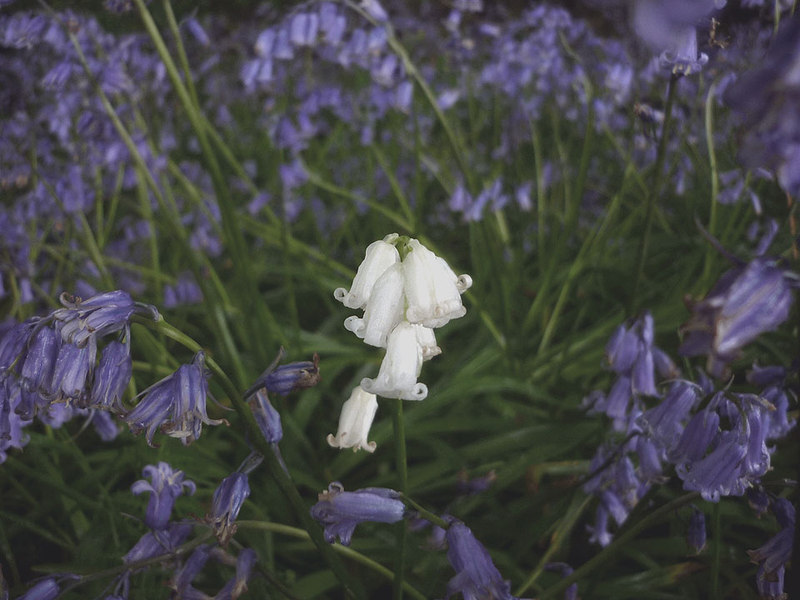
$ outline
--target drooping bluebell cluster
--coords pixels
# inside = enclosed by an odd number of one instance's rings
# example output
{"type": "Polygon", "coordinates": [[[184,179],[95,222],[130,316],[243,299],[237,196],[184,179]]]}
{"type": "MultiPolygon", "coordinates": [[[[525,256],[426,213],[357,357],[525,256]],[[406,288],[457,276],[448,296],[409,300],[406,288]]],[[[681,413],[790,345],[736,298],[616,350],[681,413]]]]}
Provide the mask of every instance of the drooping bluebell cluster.
{"type": "MultiPolygon", "coordinates": [[[[796,424],[788,419],[786,409],[791,392],[787,380],[787,369],[780,367],[754,367],[746,377],[752,391],[735,392],[727,388],[719,389],[702,371],[698,371],[697,382],[680,378],[666,354],[660,360],[673,367],[659,372],[642,351],[644,339],[652,340],[652,333],[639,337],[630,334],[634,329],[621,328],[614,333],[607,347],[607,355],[612,368],[617,371],[616,365],[650,364],[647,373],[660,375],[660,379],[644,378],[653,385],[650,391],[657,403],[648,409],[643,397],[616,410],[617,404],[609,402],[617,382],[608,395],[596,392],[587,397],[587,403],[596,411],[602,411],[612,418],[615,434],[626,436],[622,440],[602,445],[591,462],[584,490],[599,499],[595,523],[591,530],[591,540],[604,546],[612,541],[612,520],[618,526],[625,522],[631,510],[651,487],[668,479],[672,468],[686,490],[697,491],[706,501],[717,502],[724,496],[743,496],[770,470],[772,447],[767,444],[783,437],[796,424]]],[[[640,323],[652,332],[652,319],[642,319],[640,323]]],[[[694,532],[692,544],[701,547],[699,534],[694,532]]],[[[751,288],[749,298],[760,298],[751,288]]]]}
{"type": "Polygon", "coordinates": [[[774,599],[785,598],[784,591],[784,578],[786,566],[792,556],[793,540],[795,533],[796,509],[787,498],[777,498],[770,501],[770,507],[781,530],[758,549],[748,551],[751,561],[759,565],[756,581],[759,593],[764,598],[774,599]]]}
{"type": "Polygon", "coordinates": [[[796,73],[800,65],[800,19],[796,17],[782,20],[780,30],[763,59],[754,69],[739,77],[738,81],[726,90],[725,102],[738,114],[744,130],[743,144],[739,154],[741,162],[752,167],[765,167],[771,169],[786,192],[795,197],[800,196],[800,119],[795,108],[800,100],[800,85],[796,73]]]}
{"type": "Polygon", "coordinates": [[[89,416],[102,439],[113,439],[118,432],[108,412],[123,413],[121,398],[131,377],[130,338],[129,323],[132,316],[138,313],[158,320],[158,312],[153,306],[136,303],[126,292],[116,291],[83,299],[61,295],[63,307],[42,318],[35,317],[8,327],[0,338],[0,458],[5,460],[5,451],[10,447],[22,448],[27,440],[22,430],[36,417],[51,426],[58,427],[75,416],[89,416]],[[106,342],[105,337],[116,338],[106,342]],[[101,339],[106,346],[100,347],[101,339]]]}
{"type": "MultiPolygon", "coordinates": [[[[143,472],[151,481],[141,480],[134,483],[131,489],[137,495],[146,491],[151,493],[143,522],[150,528],[123,558],[126,569],[117,579],[111,595],[107,596],[107,600],[128,600],[130,593],[130,580],[131,576],[150,566],[141,564],[150,559],[163,557],[160,563],[172,569],[174,573],[167,584],[177,597],[222,600],[234,600],[246,591],[248,581],[257,558],[256,552],[247,548],[241,549],[236,557],[230,556],[223,547],[202,543],[187,557],[183,557],[176,552],[189,538],[193,530],[192,523],[184,521],[173,521],[172,516],[175,500],[186,490],[193,494],[197,486],[185,477],[183,471],[175,469],[167,463],[161,462],[157,465],[147,465],[143,472]],[[236,573],[215,596],[211,596],[194,587],[192,582],[211,558],[222,564],[235,565],[236,573]]],[[[228,511],[238,511],[242,501],[249,493],[246,474],[238,472],[226,479],[214,495],[212,514],[218,515],[219,519],[206,519],[216,530],[222,519],[226,503],[228,511]],[[231,500],[231,491],[234,487],[237,491],[232,492],[238,500],[231,500]],[[243,488],[237,475],[244,475],[243,488]]],[[[225,547],[235,531],[231,524],[237,514],[231,514],[227,523],[227,538],[221,544],[225,547]]]]}

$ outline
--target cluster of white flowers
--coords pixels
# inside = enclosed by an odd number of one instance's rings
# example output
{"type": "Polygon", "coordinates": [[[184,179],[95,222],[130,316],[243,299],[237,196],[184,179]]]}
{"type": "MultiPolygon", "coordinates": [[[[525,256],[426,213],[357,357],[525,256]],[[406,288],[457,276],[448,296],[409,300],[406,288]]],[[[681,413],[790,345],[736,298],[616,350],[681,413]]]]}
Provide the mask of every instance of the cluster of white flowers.
{"type": "Polygon", "coordinates": [[[344,326],[369,345],[387,349],[376,379],[364,378],[342,407],[337,436],[329,435],[328,442],[332,447],[375,450],[375,443],[366,441],[377,407],[376,395],[407,400],[423,400],[427,395],[427,386],[417,381],[423,362],[441,353],[433,330],[467,313],[460,296],[473,284],[469,275],[456,275],[443,258],[437,256],[415,239],[402,238],[395,233],[369,245],[349,291],[343,288],[336,289],[333,296],[348,308],[364,310],[363,317],[351,316],[345,320],[344,326]],[[403,259],[397,246],[403,250],[403,259]]]}

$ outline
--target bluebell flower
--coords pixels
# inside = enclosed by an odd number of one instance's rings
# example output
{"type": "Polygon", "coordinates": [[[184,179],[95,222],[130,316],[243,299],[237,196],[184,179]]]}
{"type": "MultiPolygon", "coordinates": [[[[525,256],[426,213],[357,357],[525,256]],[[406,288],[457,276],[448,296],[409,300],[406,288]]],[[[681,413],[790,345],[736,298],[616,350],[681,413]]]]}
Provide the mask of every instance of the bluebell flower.
{"type": "Polygon", "coordinates": [[[237,471],[225,478],[223,480],[213,494],[211,511],[206,517],[206,521],[210,523],[220,544],[227,546],[230,540],[236,532],[237,528],[235,521],[245,500],[250,494],[250,490],[247,473],[237,471]]]}
{"type": "Polygon", "coordinates": [[[230,579],[215,596],[215,600],[235,600],[241,596],[247,589],[247,583],[249,579],[253,568],[258,558],[257,554],[253,549],[245,548],[238,553],[236,564],[236,572],[234,578],[230,579]]]}
{"type": "Polygon", "coordinates": [[[795,75],[800,61],[800,21],[796,18],[783,19],[778,33],[759,66],[744,74],[732,85],[725,90],[724,101],[739,115],[744,127],[743,143],[739,155],[741,161],[749,167],[766,167],[773,170],[785,191],[795,197],[800,196],[800,118],[794,108],[800,100],[800,82],[795,75]]]}
{"type": "Polygon", "coordinates": [[[250,398],[249,403],[255,419],[258,426],[268,443],[273,444],[277,444],[283,437],[282,425],[280,415],[270,402],[266,390],[262,388],[257,391],[250,398]]]}
{"type": "Polygon", "coordinates": [[[705,516],[703,512],[695,507],[692,507],[693,511],[689,523],[687,534],[687,540],[690,547],[698,554],[706,547],[706,527],[705,516]]]}
{"type": "Polygon", "coordinates": [[[53,374],[50,391],[53,401],[78,401],[86,392],[87,381],[94,366],[96,349],[92,344],[81,347],[71,343],[64,343],[60,346],[53,374]]]}
{"type": "Polygon", "coordinates": [[[186,541],[192,531],[193,527],[191,523],[170,523],[164,530],[151,531],[143,535],[130,551],[123,558],[123,563],[128,565],[160,556],[174,553],[177,548],[186,541]]]}
{"type": "Polygon", "coordinates": [[[672,451],[680,439],[685,423],[702,396],[702,392],[699,386],[689,381],[680,380],[673,383],[662,401],[656,406],[644,412],[639,419],[640,424],[649,437],[658,443],[668,452],[672,451]]]}
{"type": "Polygon", "coordinates": [[[762,598],[784,598],[783,591],[785,568],[786,563],[790,560],[792,553],[795,524],[795,508],[787,499],[779,498],[773,501],[772,509],[782,530],[758,549],[748,551],[751,561],[760,565],[757,575],[757,586],[762,598]]]}
{"type": "Polygon", "coordinates": [[[134,313],[139,312],[150,315],[156,321],[160,316],[154,306],[135,303],[128,292],[117,290],[90,297],[84,300],[63,293],[59,299],[65,308],[54,311],[55,326],[60,332],[65,342],[74,344],[79,347],[83,347],[92,340],[125,328],[134,313]]]}
{"type": "Polygon", "coordinates": [[[461,521],[454,520],[446,531],[446,538],[448,546],[447,557],[456,574],[448,583],[446,599],[461,593],[465,600],[511,600],[510,585],[502,576],[493,563],[487,550],[475,537],[471,530],[461,521]]]}
{"type": "Polygon", "coordinates": [[[38,391],[48,395],[52,393],[52,383],[54,370],[61,345],[61,338],[56,331],[49,327],[42,326],[33,335],[20,371],[20,376],[23,388],[27,391],[38,391]]]}
{"type": "MultiPolygon", "coordinates": [[[[544,568],[548,571],[560,573],[561,577],[566,577],[572,574],[574,571],[572,567],[566,563],[560,562],[554,563],[547,563],[544,568]]],[[[578,588],[577,583],[572,583],[565,591],[564,600],[577,600],[578,588]]]]}
{"type": "Polygon", "coordinates": [[[367,521],[394,523],[403,519],[406,513],[405,505],[399,500],[400,494],[393,490],[385,488],[366,488],[347,493],[339,482],[333,482],[328,486],[328,490],[319,494],[318,501],[311,509],[311,516],[325,527],[324,536],[329,543],[333,543],[338,537],[342,545],[348,546],[356,526],[360,523],[367,521]]]}
{"type": "Polygon", "coordinates": [[[262,387],[268,392],[275,393],[285,396],[293,391],[313,387],[320,381],[319,364],[319,356],[315,354],[312,361],[302,361],[281,365],[277,363],[285,356],[282,348],[275,360],[245,393],[246,398],[262,387]]]}
{"type": "Polygon", "coordinates": [[[26,347],[35,329],[39,324],[39,318],[34,318],[17,324],[7,331],[0,340],[0,377],[8,372],[19,373],[24,363],[26,347]]]}
{"type": "Polygon", "coordinates": [[[37,583],[21,596],[19,596],[18,600],[55,600],[60,593],[60,587],[55,578],[49,577],[42,580],[37,583]]]}
{"type": "Polygon", "coordinates": [[[136,481],[131,488],[132,493],[136,495],[146,492],[151,492],[144,521],[152,530],[163,530],[168,526],[175,501],[186,489],[190,495],[194,493],[196,489],[194,482],[184,479],[184,473],[180,470],[174,470],[167,462],[159,462],[158,465],[147,465],[143,470],[143,476],[149,477],[151,481],[142,480],[136,481]]]}
{"type": "Polygon", "coordinates": [[[196,592],[191,585],[192,582],[204,567],[210,556],[211,546],[207,544],[202,544],[196,548],[182,566],[178,569],[170,580],[168,586],[174,591],[176,598],[192,598],[196,592]]]}
{"type": "Polygon", "coordinates": [[[177,277],[176,283],[163,286],[164,302],[163,306],[167,308],[172,308],[177,306],[202,303],[203,299],[202,291],[190,273],[183,273],[177,277]]]}
{"type": "Polygon", "coordinates": [[[89,407],[120,411],[122,410],[121,399],[130,381],[132,373],[132,363],[130,355],[130,346],[116,341],[111,341],[103,350],[99,363],[95,369],[93,379],[89,402],[89,407]]]}
{"type": "Polygon", "coordinates": [[[684,483],[684,490],[698,491],[705,500],[713,502],[718,502],[721,496],[735,495],[742,495],[746,489],[746,482],[742,476],[741,469],[741,464],[746,454],[746,442],[739,431],[725,431],[720,434],[713,450],[706,456],[694,461],[680,464],[675,468],[684,483]]]}
{"type": "Polygon", "coordinates": [[[787,319],[793,300],[793,288],[796,284],[787,272],[765,258],[756,258],[745,266],[733,269],[725,273],[702,301],[690,303],[691,317],[681,328],[684,338],[678,352],[685,356],[708,355],[707,369],[712,375],[722,378],[727,372],[727,365],[738,357],[741,348],[764,332],[774,330],[787,319]]]}
{"type": "Polygon", "coordinates": [[[134,434],[146,431],[147,444],[153,446],[153,437],[156,431],[160,430],[167,435],[181,439],[183,444],[187,445],[199,438],[202,431],[202,424],[217,425],[228,422],[223,419],[215,420],[208,417],[206,413],[206,402],[208,391],[207,375],[204,368],[204,352],[198,352],[191,364],[183,365],[175,372],[140,393],[141,401],[123,417],[134,434]]]}

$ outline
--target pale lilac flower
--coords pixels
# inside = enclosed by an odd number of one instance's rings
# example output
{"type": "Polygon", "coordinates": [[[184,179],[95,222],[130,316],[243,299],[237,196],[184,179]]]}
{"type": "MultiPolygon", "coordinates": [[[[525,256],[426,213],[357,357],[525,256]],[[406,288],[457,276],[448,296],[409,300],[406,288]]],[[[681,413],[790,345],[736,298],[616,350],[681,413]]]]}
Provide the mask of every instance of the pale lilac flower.
{"type": "Polygon", "coordinates": [[[400,494],[393,490],[385,488],[366,488],[347,493],[339,482],[333,482],[328,486],[328,490],[319,494],[319,500],[311,509],[311,516],[325,527],[324,536],[329,543],[333,543],[338,537],[342,545],[349,546],[356,525],[368,521],[386,523],[395,523],[403,519],[406,513],[405,505],[399,500],[400,494]]]}
{"type": "Polygon", "coordinates": [[[180,470],[174,470],[167,462],[159,462],[158,465],[147,465],[143,470],[143,476],[150,478],[149,482],[145,480],[139,480],[132,485],[131,490],[134,495],[138,495],[144,492],[151,492],[145,517],[145,522],[152,530],[163,530],[168,526],[172,510],[176,499],[184,493],[185,488],[190,496],[196,491],[196,485],[192,481],[184,479],[184,473],[180,470]]]}
{"type": "Polygon", "coordinates": [[[193,598],[197,592],[192,586],[191,583],[204,567],[210,556],[211,546],[207,544],[202,544],[196,548],[185,562],[175,573],[168,583],[168,587],[174,591],[177,598],[193,598]]]}
{"type": "Polygon", "coordinates": [[[376,442],[368,441],[369,431],[378,407],[376,396],[363,390],[360,386],[356,386],[343,406],[340,414],[337,435],[329,434],[327,438],[329,445],[335,448],[353,448],[354,452],[362,449],[372,453],[376,448],[376,442]]]}
{"type": "Polygon", "coordinates": [[[37,583],[21,596],[18,597],[18,600],[54,600],[60,595],[60,588],[55,578],[49,577],[42,580],[37,583]]]}
{"type": "Polygon", "coordinates": [[[779,498],[773,501],[772,509],[782,530],[758,549],[748,551],[751,561],[760,565],[757,575],[757,586],[762,597],[767,598],[785,598],[783,588],[786,563],[790,560],[792,553],[795,524],[795,508],[787,499],[779,498]]]}

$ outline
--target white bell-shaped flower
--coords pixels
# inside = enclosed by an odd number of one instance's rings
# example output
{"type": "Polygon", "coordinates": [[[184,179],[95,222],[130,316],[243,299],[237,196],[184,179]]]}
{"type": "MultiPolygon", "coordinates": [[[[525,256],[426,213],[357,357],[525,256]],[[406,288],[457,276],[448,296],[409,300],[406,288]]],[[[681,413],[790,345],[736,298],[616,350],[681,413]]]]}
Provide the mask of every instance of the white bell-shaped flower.
{"type": "Polygon", "coordinates": [[[338,425],[337,435],[329,434],[327,440],[330,446],[341,449],[352,448],[354,452],[362,449],[372,453],[376,448],[376,442],[368,441],[369,431],[378,407],[376,396],[363,390],[361,386],[355,386],[348,400],[343,404],[338,425]]]}
{"type": "Polygon", "coordinates": [[[437,345],[435,335],[433,329],[419,324],[413,324],[417,334],[417,339],[422,351],[423,361],[426,361],[442,353],[441,348],[437,345]]]}
{"type": "Polygon", "coordinates": [[[367,344],[378,347],[386,347],[389,334],[403,320],[404,302],[404,296],[403,292],[404,280],[402,264],[398,262],[387,268],[374,284],[363,318],[352,316],[344,320],[344,327],[364,340],[367,344]]]}
{"type": "Polygon", "coordinates": [[[410,250],[402,263],[404,274],[405,291],[407,302],[406,318],[413,323],[418,323],[431,328],[441,327],[452,319],[463,317],[466,312],[459,295],[471,286],[472,280],[468,275],[457,276],[442,258],[438,257],[415,239],[408,241],[410,250]]]}
{"type": "Polygon", "coordinates": [[[427,395],[427,386],[416,381],[420,372],[423,360],[423,350],[418,341],[416,326],[404,320],[394,328],[388,339],[386,354],[382,362],[378,375],[375,379],[363,378],[360,386],[367,391],[388,398],[396,398],[408,400],[423,400],[427,395]]]}
{"type": "Polygon", "coordinates": [[[344,288],[337,288],[334,292],[334,297],[348,308],[355,309],[363,309],[369,300],[373,287],[380,276],[392,265],[400,262],[400,256],[393,243],[400,236],[396,233],[392,233],[381,240],[374,242],[367,247],[365,257],[358,269],[349,291],[344,288]]]}

